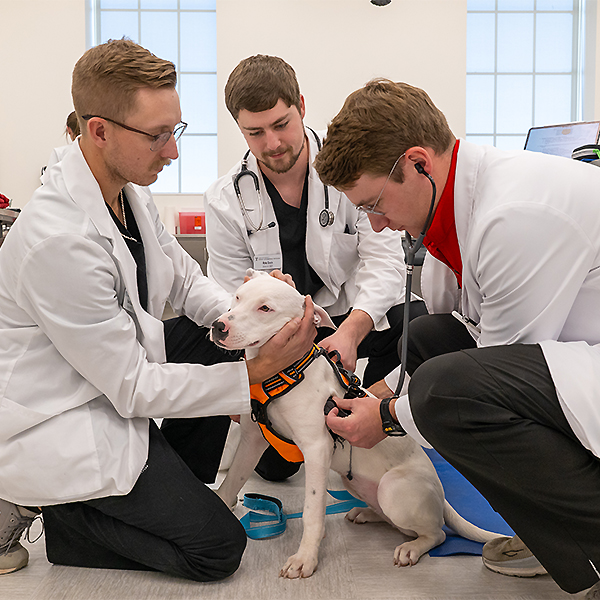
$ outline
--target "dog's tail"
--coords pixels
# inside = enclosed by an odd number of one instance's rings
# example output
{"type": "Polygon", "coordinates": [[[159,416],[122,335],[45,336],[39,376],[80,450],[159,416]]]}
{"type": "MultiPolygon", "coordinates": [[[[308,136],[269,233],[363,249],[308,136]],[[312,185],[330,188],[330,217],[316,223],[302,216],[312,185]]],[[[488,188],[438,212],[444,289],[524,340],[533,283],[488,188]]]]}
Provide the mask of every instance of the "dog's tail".
{"type": "Polygon", "coordinates": [[[468,521],[458,514],[454,508],[445,499],[444,506],[444,520],[446,525],[461,536],[470,540],[483,543],[487,542],[498,537],[503,537],[505,534],[494,533],[480,528],[468,521]]]}

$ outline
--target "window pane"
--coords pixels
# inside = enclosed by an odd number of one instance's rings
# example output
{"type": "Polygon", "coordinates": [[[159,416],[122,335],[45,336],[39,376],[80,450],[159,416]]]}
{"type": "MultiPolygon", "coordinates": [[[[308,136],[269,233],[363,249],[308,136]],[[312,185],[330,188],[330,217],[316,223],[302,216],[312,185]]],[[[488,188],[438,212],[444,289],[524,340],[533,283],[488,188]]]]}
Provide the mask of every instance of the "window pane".
{"type": "Polygon", "coordinates": [[[520,14],[508,13],[498,15],[498,52],[497,66],[498,72],[527,72],[533,70],[533,14],[520,14]]]}
{"type": "Polygon", "coordinates": [[[180,32],[181,58],[180,71],[216,72],[216,13],[186,13],[181,15],[180,32]]]}
{"type": "Polygon", "coordinates": [[[526,11],[534,9],[534,0],[498,0],[498,11],[526,11]]]}
{"type": "Polygon", "coordinates": [[[212,182],[216,180],[218,176],[217,161],[217,136],[188,136],[184,135],[181,139],[181,153],[182,185],[181,192],[186,193],[197,193],[204,192],[212,182]]]}
{"type": "Polygon", "coordinates": [[[131,11],[108,11],[101,13],[101,38],[100,43],[104,43],[110,39],[120,39],[124,36],[139,44],[138,25],[138,13],[131,11]]]}
{"type": "Polygon", "coordinates": [[[486,136],[470,135],[466,135],[466,140],[479,145],[487,145],[494,146],[494,136],[486,136]]]}
{"type": "Polygon", "coordinates": [[[189,9],[210,10],[216,10],[216,0],[180,0],[180,9],[184,9],[189,10],[189,9]]]}
{"type": "Polygon", "coordinates": [[[526,135],[521,136],[497,136],[495,146],[500,149],[507,150],[520,150],[524,149],[526,139],[526,135]]]}
{"type": "Polygon", "coordinates": [[[572,79],[571,75],[537,75],[535,79],[535,102],[534,125],[538,126],[552,124],[569,123],[572,119],[572,79]]]}
{"type": "Polygon", "coordinates": [[[470,133],[494,133],[494,75],[467,75],[466,102],[466,130],[470,133]]]}
{"type": "Polygon", "coordinates": [[[157,56],[177,64],[178,59],[177,42],[177,13],[173,12],[141,12],[141,45],[148,49],[157,56]]]}
{"type": "Polygon", "coordinates": [[[573,15],[568,13],[556,14],[542,14],[537,14],[536,21],[536,72],[572,72],[573,21],[573,15]]]}
{"type": "Polygon", "coordinates": [[[178,193],[179,189],[179,163],[181,159],[181,155],[177,160],[173,161],[169,166],[165,166],[159,174],[156,182],[150,186],[152,193],[178,193]]]}
{"type": "Polygon", "coordinates": [[[100,9],[138,9],[138,0],[100,0],[100,9]]]}
{"type": "Polygon", "coordinates": [[[537,4],[536,8],[539,10],[573,10],[573,0],[537,0],[537,4]]]}
{"type": "Polygon", "coordinates": [[[468,0],[467,5],[467,10],[470,11],[482,10],[489,11],[495,11],[495,0],[468,0]]]}
{"type": "Polygon", "coordinates": [[[177,0],[141,0],[140,5],[141,9],[177,9],[177,0]]]}
{"type": "Polygon", "coordinates": [[[498,133],[521,133],[525,134],[532,125],[532,107],[533,75],[497,75],[497,120],[496,124],[498,133]]]}
{"type": "Polygon", "coordinates": [[[188,123],[187,133],[217,133],[217,75],[203,74],[199,75],[191,74],[183,74],[180,79],[180,89],[182,113],[182,119],[188,123]]]}
{"type": "Polygon", "coordinates": [[[495,59],[495,14],[487,14],[477,13],[477,14],[467,14],[467,72],[493,72],[495,59]]]}

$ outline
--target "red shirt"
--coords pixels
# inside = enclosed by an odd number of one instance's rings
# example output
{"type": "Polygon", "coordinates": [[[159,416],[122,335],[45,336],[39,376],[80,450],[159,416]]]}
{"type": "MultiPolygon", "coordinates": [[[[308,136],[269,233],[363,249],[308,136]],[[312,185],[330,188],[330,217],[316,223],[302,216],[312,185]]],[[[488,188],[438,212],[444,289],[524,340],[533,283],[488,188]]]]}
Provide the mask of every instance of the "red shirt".
{"type": "Polygon", "coordinates": [[[438,204],[429,230],[423,242],[430,254],[448,266],[455,274],[459,287],[462,287],[462,263],[456,231],[454,205],[454,187],[459,140],[457,140],[454,147],[447,181],[438,204]]]}

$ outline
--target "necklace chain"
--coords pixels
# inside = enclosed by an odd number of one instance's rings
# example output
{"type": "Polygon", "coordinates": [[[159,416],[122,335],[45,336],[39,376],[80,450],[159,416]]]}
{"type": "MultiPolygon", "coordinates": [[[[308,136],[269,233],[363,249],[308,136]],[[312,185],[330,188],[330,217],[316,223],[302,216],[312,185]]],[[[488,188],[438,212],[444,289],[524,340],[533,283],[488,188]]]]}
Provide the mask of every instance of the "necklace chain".
{"type": "MultiPolygon", "coordinates": [[[[124,201],[124,194],[122,188],[119,193],[120,206],[121,206],[123,220],[123,224],[126,230],[128,230],[127,225],[125,210],[124,201]]],[[[121,233],[122,237],[129,240],[137,242],[138,240],[135,238],[121,233]]]]}

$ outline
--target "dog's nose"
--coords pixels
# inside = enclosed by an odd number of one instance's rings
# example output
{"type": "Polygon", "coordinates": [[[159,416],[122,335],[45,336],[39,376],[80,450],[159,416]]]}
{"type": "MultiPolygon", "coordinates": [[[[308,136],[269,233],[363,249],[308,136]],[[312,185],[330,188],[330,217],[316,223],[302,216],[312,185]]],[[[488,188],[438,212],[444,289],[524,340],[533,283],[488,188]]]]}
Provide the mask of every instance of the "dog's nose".
{"type": "Polygon", "coordinates": [[[214,341],[222,341],[227,338],[229,332],[226,323],[220,320],[215,320],[211,326],[211,336],[214,341]]]}

